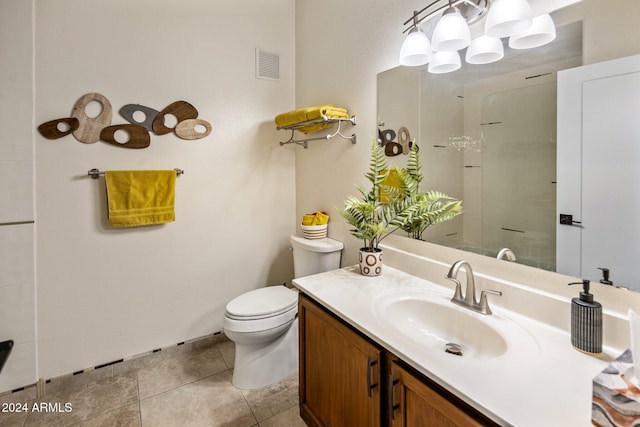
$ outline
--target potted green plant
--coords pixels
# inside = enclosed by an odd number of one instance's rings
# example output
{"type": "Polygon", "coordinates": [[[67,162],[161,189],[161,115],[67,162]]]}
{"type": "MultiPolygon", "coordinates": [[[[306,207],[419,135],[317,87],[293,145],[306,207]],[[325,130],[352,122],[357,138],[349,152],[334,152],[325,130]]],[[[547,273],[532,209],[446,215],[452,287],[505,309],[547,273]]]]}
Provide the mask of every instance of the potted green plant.
{"type": "Polygon", "coordinates": [[[415,227],[419,224],[441,222],[460,213],[461,209],[460,202],[440,193],[435,192],[419,193],[419,184],[422,179],[417,146],[413,144],[408,162],[412,165],[405,170],[395,166],[391,169],[388,168],[384,152],[381,145],[374,140],[372,144],[370,166],[365,176],[371,184],[370,190],[357,186],[362,197],[348,196],[341,214],[352,227],[351,234],[363,241],[359,258],[362,275],[376,276],[382,273],[382,250],[378,247],[381,241],[396,230],[408,227],[415,227]],[[393,174],[393,182],[389,182],[389,176],[393,174]]]}

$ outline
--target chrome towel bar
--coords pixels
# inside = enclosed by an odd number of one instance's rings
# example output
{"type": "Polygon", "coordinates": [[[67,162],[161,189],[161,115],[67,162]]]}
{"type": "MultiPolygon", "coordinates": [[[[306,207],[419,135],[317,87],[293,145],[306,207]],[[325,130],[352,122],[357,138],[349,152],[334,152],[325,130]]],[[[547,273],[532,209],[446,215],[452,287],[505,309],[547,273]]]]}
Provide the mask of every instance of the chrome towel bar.
{"type": "MultiPolygon", "coordinates": [[[[94,169],[89,170],[87,174],[89,176],[93,179],[98,179],[99,176],[105,174],[105,171],[101,171],[96,168],[92,168],[94,169]]],[[[184,170],[182,169],[177,168],[173,169],[176,171],[177,176],[184,174],[184,170]]]]}

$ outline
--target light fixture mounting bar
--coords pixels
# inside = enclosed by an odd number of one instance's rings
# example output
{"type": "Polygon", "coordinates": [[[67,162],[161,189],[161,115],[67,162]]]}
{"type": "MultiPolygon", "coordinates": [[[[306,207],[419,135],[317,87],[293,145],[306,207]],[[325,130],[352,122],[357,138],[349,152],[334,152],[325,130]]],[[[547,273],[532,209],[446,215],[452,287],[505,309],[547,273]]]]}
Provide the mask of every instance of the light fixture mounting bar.
{"type": "MultiPolygon", "coordinates": [[[[414,27],[416,27],[426,20],[430,18],[437,13],[450,5],[448,0],[436,0],[430,4],[419,11],[413,13],[411,17],[403,23],[403,26],[406,26],[410,23],[409,27],[403,30],[403,34],[409,31],[414,27]],[[441,5],[435,9],[430,11],[428,10],[440,3],[444,3],[444,5],[441,5]],[[426,16],[420,17],[420,15],[424,13],[427,12],[426,16]]],[[[463,0],[456,0],[461,1],[463,0]]]]}
{"type": "Polygon", "coordinates": [[[415,12],[411,17],[403,23],[403,26],[410,25],[402,31],[406,33],[445,9],[451,7],[456,7],[462,5],[466,6],[461,12],[469,24],[472,24],[484,16],[489,7],[490,0],[436,0],[419,11],[415,12]],[[420,17],[424,12],[427,15],[420,17]]]}

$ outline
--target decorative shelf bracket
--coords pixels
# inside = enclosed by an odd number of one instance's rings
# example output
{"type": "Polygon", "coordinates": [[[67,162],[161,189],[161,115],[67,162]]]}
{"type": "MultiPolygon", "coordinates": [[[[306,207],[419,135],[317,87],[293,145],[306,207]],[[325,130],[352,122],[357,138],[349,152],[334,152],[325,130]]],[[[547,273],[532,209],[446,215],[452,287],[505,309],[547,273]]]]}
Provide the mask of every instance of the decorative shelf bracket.
{"type": "Polygon", "coordinates": [[[280,145],[293,144],[301,145],[306,149],[308,145],[307,142],[317,140],[329,140],[336,136],[338,136],[346,140],[350,140],[352,144],[356,144],[357,138],[355,133],[350,136],[347,136],[341,133],[341,126],[342,122],[349,122],[353,125],[356,125],[356,116],[353,116],[347,119],[339,118],[331,118],[324,116],[321,119],[302,122],[287,126],[277,127],[277,130],[286,129],[291,131],[291,136],[289,140],[280,142],[280,145]],[[295,131],[305,127],[323,123],[338,123],[337,130],[333,133],[324,136],[311,138],[306,138],[298,140],[293,139],[295,131]]]}

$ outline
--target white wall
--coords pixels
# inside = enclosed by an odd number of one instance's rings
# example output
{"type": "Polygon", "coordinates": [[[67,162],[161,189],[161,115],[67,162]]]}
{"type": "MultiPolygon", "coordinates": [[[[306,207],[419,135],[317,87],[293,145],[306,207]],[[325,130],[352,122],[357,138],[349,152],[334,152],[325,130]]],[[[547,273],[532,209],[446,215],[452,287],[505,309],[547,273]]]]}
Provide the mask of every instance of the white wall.
{"type": "Polygon", "coordinates": [[[185,142],[173,135],[153,136],[147,149],[131,150],[102,143],[82,144],[70,136],[54,141],[36,135],[36,221],[39,348],[40,377],[48,378],[220,331],[226,302],[247,290],[292,279],[292,263],[288,237],[295,229],[294,150],[280,147],[272,117],[294,107],[294,0],[180,0],[63,0],[35,1],[36,92],[35,125],[69,115],[76,100],[88,92],[98,92],[109,98],[114,110],[113,123],[126,123],[116,111],[127,103],[139,103],[159,110],[177,100],[187,100],[199,110],[199,116],[213,124],[213,131],[208,138],[185,142]],[[88,169],[170,169],[178,167],[186,171],[176,182],[176,223],[128,229],[113,229],[107,226],[104,181],[87,178],[88,169]],[[280,54],[280,82],[255,79],[255,47],[280,54]]]}
{"type": "Polygon", "coordinates": [[[300,1],[296,2],[296,105],[300,107],[328,103],[332,103],[343,106],[358,117],[358,125],[352,128],[358,138],[357,145],[335,138],[329,141],[316,141],[309,143],[309,149],[296,148],[296,194],[298,219],[305,212],[321,209],[330,212],[329,236],[345,243],[342,260],[343,265],[354,264],[357,260],[357,250],[362,243],[348,233],[348,226],[339,214],[346,196],[358,193],[355,184],[366,185],[364,174],[368,167],[372,137],[377,138],[376,113],[376,73],[396,66],[402,35],[401,24],[412,11],[412,3],[419,9],[420,1],[389,2],[382,0],[356,0],[345,2],[327,0],[322,2],[300,1]]]}
{"type": "Polygon", "coordinates": [[[33,249],[34,232],[33,219],[33,140],[32,113],[33,109],[32,72],[33,51],[32,46],[32,2],[23,0],[0,0],[0,110],[2,118],[0,129],[0,342],[12,339],[15,345],[0,377],[0,392],[20,387],[34,382],[36,378],[36,350],[35,299],[33,249]]]}

